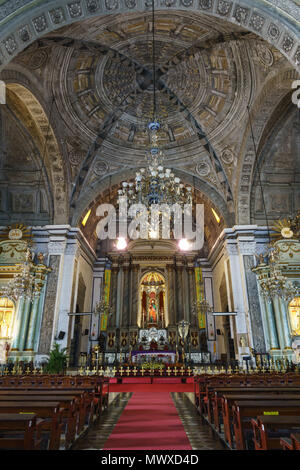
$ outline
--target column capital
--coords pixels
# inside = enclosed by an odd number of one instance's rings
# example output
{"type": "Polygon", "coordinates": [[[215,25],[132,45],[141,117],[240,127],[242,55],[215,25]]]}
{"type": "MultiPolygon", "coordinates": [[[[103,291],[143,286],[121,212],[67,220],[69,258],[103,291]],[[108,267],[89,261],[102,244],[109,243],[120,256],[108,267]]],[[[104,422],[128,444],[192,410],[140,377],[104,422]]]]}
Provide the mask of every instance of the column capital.
{"type": "Polygon", "coordinates": [[[66,247],[66,241],[65,239],[61,240],[51,240],[51,238],[48,244],[48,251],[49,255],[60,255],[64,254],[66,247]]]}

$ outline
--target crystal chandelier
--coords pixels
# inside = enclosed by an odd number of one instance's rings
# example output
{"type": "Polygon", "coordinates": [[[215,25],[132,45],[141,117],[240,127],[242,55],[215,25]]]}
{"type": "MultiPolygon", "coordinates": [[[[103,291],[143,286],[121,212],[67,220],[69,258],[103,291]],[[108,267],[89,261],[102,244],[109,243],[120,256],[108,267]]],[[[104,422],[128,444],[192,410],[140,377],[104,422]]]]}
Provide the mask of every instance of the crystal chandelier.
{"type": "Polygon", "coordinates": [[[0,296],[8,297],[16,301],[23,298],[32,302],[40,296],[41,289],[42,283],[41,285],[35,277],[34,265],[32,261],[32,255],[29,249],[26,254],[26,261],[20,265],[20,271],[15,274],[13,279],[9,281],[6,285],[0,288],[0,296]]]}
{"type": "Polygon", "coordinates": [[[110,315],[113,313],[111,308],[109,304],[103,299],[97,303],[94,310],[96,314],[100,315],[100,316],[105,314],[109,316],[110,315]]]}
{"type": "Polygon", "coordinates": [[[212,308],[206,299],[204,299],[200,301],[198,300],[194,300],[192,306],[192,312],[195,316],[196,315],[199,313],[205,315],[208,313],[210,313],[214,310],[212,308]]]}
{"type": "Polygon", "coordinates": [[[261,293],[264,299],[270,302],[277,297],[289,303],[294,297],[299,296],[300,290],[292,281],[287,279],[282,273],[280,268],[276,261],[276,253],[272,250],[269,257],[270,260],[269,265],[269,269],[262,274],[260,285],[261,293]]]}
{"type": "Polygon", "coordinates": [[[158,146],[158,132],[160,129],[160,123],[156,120],[149,123],[148,127],[150,135],[150,148],[146,155],[149,164],[144,168],[140,168],[136,173],[135,182],[129,182],[123,181],[122,188],[118,190],[119,197],[125,197],[126,195],[129,204],[142,204],[149,209],[155,204],[163,204],[172,205],[176,203],[182,206],[192,204],[192,188],[189,186],[185,187],[180,178],[175,176],[171,169],[167,168],[165,169],[163,165],[163,152],[158,146]]]}

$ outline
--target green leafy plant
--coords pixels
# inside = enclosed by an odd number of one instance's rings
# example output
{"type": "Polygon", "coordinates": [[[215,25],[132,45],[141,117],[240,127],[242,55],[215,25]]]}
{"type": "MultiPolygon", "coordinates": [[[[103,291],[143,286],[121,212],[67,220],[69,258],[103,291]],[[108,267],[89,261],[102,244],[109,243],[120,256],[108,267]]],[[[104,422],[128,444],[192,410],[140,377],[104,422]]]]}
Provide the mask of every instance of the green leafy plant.
{"type": "Polygon", "coordinates": [[[49,360],[48,361],[45,366],[45,372],[52,374],[58,374],[63,373],[67,365],[67,361],[68,357],[66,353],[67,348],[62,348],[60,351],[58,343],[54,343],[53,348],[50,352],[49,360]]]}

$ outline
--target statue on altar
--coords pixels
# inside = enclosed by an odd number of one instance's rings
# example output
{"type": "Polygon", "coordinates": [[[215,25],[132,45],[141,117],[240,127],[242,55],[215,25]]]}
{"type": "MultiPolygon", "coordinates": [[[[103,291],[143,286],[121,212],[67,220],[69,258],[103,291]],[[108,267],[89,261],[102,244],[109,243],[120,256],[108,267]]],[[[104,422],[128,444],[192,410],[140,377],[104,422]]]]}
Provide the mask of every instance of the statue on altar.
{"type": "Polygon", "coordinates": [[[141,280],[140,286],[141,316],[141,324],[142,328],[158,327],[164,327],[164,317],[165,295],[165,278],[159,273],[154,271],[145,274],[141,280]]]}
{"type": "Polygon", "coordinates": [[[156,323],[157,321],[157,314],[156,305],[154,299],[151,299],[149,309],[149,322],[152,323],[156,323]]]}

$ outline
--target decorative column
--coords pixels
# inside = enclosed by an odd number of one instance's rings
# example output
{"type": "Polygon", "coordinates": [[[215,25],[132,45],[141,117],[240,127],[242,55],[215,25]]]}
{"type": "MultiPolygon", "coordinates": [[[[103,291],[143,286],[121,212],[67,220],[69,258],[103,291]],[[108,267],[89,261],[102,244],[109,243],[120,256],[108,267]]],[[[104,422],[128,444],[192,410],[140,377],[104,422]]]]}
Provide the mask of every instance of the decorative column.
{"type": "Polygon", "coordinates": [[[12,344],[11,351],[19,351],[20,335],[22,326],[23,312],[25,304],[25,299],[21,297],[18,301],[16,311],[16,316],[14,328],[13,339],[14,337],[12,344]]]}
{"type": "Polygon", "coordinates": [[[176,316],[175,309],[175,301],[174,280],[174,266],[172,265],[167,265],[168,285],[168,291],[167,289],[168,295],[167,301],[168,303],[168,319],[165,319],[165,323],[167,322],[168,325],[175,325],[176,321],[175,316],[176,316]]]}
{"type": "Polygon", "coordinates": [[[291,348],[292,343],[292,339],[288,322],[288,303],[280,299],[279,304],[280,309],[283,328],[284,342],[285,344],[284,349],[287,355],[288,354],[292,354],[292,346],[291,348]]]}
{"type": "Polygon", "coordinates": [[[60,282],[60,295],[57,307],[57,314],[54,325],[51,344],[55,341],[59,341],[60,348],[67,347],[68,339],[68,334],[67,336],[70,318],[68,314],[72,308],[72,288],[75,263],[75,258],[79,256],[79,247],[77,242],[73,243],[67,244],[64,255],[61,260],[61,264],[59,280],[60,282]],[[56,340],[55,338],[61,330],[66,333],[62,340],[56,340]]]}
{"type": "Polygon", "coordinates": [[[123,303],[122,322],[122,326],[124,327],[128,327],[129,325],[129,273],[129,265],[124,263],[123,268],[123,277],[124,275],[123,282],[123,303]]]}
{"type": "Polygon", "coordinates": [[[273,304],[276,322],[277,330],[279,338],[281,353],[290,359],[293,353],[293,351],[291,347],[292,341],[289,331],[288,320],[283,301],[277,297],[273,299],[273,304]]]}
{"type": "MultiPolygon", "coordinates": [[[[265,309],[268,328],[269,336],[268,335],[268,340],[270,348],[270,350],[275,352],[279,350],[279,345],[278,338],[275,321],[273,309],[271,304],[264,300],[264,305],[265,309]]],[[[282,338],[281,341],[282,343],[282,338]]]]}
{"type": "MultiPolygon", "coordinates": [[[[280,314],[277,310],[277,316],[274,308],[273,308],[275,304],[272,304],[265,299],[264,300],[259,292],[259,296],[261,300],[262,313],[263,323],[268,327],[265,330],[266,342],[269,343],[270,353],[275,356],[279,353],[284,344],[284,339],[283,339],[280,314]]],[[[268,268],[265,262],[261,261],[255,268],[252,268],[253,273],[255,273],[257,277],[258,285],[266,277],[268,272],[268,268]]]]}
{"type": "Polygon", "coordinates": [[[19,351],[23,351],[25,347],[25,344],[27,329],[28,324],[31,310],[31,300],[25,297],[24,306],[22,320],[19,337],[19,351]]]}
{"type": "Polygon", "coordinates": [[[113,264],[111,270],[112,272],[111,277],[112,275],[111,283],[111,287],[110,304],[112,312],[112,315],[110,319],[110,327],[114,328],[115,326],[116,328],[116,315],[117,295],[117,283],[118,277],[119,267],[113,264]]]}
{"type": "Polygon", "coordinates": [[[248,306],[247,301],[247,295],[245,283],[245,274],[240,252],[239,251],[236,239],[234,242],[226,242],[226,247],[230,265],[230,270],[233,289],[234,310],[238,313],[235,317],[238,349],[238,359],[242,362],[243,355],[250,355],[249,340],[251,336],[247,323],[248,306]]]}
{"type": "Polygon", "coordinates": [[[35,284],[37,289],[39,293],[39,297],[34,299],[31,310],[30,320],[29,321],[27,338],[26,343],[26,351],[34,351],[34,343],[35,333],[38,321],[39,316],[42,306],[41,298],[44,291],[44,287],[46,280],[46,276],[51,270],[51,268],[47,268],[45,265],[40,263],[36,266],[35,271],[35,284]]]}
{"type": "Polygon", "coordinates": [[[132,270],[132,285],[131,292],[132,296],[131,305],[131,326],[137,326],[138,307],[139,289],[138,281],[139,265],[134,264],[132,270]]]}
{"type": "Polygon", "coordinates": [[[66,246],[66,241],[64,237],[55,237],[51,237],[48,247],[49,259],[48,264],[52,270],[49,274],[47,280],[43,310],[41,314],[42,318],[39,318],[37,324],[41,326],[35,330],[34,339],[35,344],[38,343],[38,352],[40,356],[40,360],[44,360],[45,354],[49,353],[51,346],[51,342],[53,335],[53,326],[58,315],[59,304],[61,293],[61,281],[63,266],[64,253],[66,246]]]}
{"type": "Polygon", "coordinates": [[[187,267],[186,263],[183,267],[182,274],[183,294],[183,301],[184,319],[188,322],[190,322],[190,295],[189,286],[188,281],[189,283],[187,268],[187,267]]]}
{"type": "Polygon", "coordinates": [[[187,270],[188,280],[189,300],[189,320],[191,324],[191,326],[196,327],[198,322],[197,319],[197,315],[192,315],[192,308],[194,303],[196,299],[195,284],[194,272],[194,268],[192,266],[188,266],[187,270]]]}
{"type": "Polygon", "coordinates": [[[183,299],[183,279],[182,281],[183,266],[181,262],[181,260],[180,263],[177,263],[177,271],[176,276],[177,274],[177,281],[175,287],[175,289],[177,293],[177,313],[176,324],[184,318],[183,299]]]}

